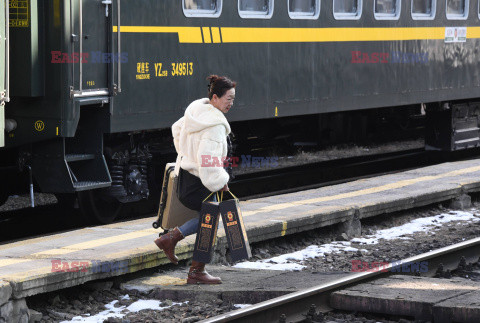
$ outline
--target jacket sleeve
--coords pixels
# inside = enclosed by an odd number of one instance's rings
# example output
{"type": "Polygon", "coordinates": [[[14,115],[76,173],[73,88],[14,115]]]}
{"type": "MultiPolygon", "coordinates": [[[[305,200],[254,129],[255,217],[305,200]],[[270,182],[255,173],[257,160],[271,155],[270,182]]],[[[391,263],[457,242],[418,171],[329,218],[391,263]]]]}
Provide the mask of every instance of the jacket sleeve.
{"type": "Polygon", "coordinates": [[[179,151],[179,139],[181,130],[183,126],[185,117],[183,117],[181,118],[173,124],[171,128],[173,137],[174,145],[178,155],[179,151]]]}
{"type": "Polygon", "coordinates": [[[216,127],[203,136],[200,140],[197,155],[197,160],[199,164],[199,176],[203,185],[212,192],[220,191],[228,182],[229,176],[223,167],[223,162],[226,156],[224,156],[223,151],[224,145],[223,140],[227,139],[222,137],[222,131],[225,138],[225,131],[223,125],[220,127],[216,127]]]}

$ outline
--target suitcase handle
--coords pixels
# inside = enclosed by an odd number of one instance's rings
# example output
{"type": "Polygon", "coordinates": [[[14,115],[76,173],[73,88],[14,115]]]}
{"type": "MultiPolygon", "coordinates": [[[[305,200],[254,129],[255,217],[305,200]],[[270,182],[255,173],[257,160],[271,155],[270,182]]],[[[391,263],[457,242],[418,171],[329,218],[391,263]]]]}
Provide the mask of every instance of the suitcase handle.
{"type": "MultiPolygon", "coordinates": [[[[162,190],[161,197],[158,214],[157,220],[152,223],[152,225],[154,229],[158,229],[160,227],[163,220],[163,216],[166,205],[167,198],[168,194],[168,189],[167,185],[163,185],[162,190]]],[[[165,176],[167,181],[173,169],[168,169],[165,176]]],[[[163,227],[161,228],[165,230],[163,227]]]]}

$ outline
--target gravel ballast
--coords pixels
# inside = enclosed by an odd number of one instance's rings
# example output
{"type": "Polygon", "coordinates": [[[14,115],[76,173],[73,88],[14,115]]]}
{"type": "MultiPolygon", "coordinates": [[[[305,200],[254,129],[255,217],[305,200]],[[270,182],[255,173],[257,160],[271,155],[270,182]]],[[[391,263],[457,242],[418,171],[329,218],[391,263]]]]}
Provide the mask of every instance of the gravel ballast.
{"type": "MultiPolygon", "coordinates": [[[[121,308],[122,317],[111,317],[105,322],[194,322],[236,309],[236,305],[214,298],[178,304],[166,299],[155,299],[155,290],[145,293],[119,290],[120,283],[113,282],[93,283],[69,289],[36,296],[27,299],[28,307],[42,313],[42,322],[54,322],[67,321],[87,315],[93,316],[107,309],[105,305],[121,308]],[[165,307],[161,310],[144,309],[137,312],[128,311],[127,308],[139,300],[151,300],[156,301],[155,307],[165,307]]],[[[475,202],[472,208],[464,211],[473,214],[474,219],[479,220],[467,223],[463,221],[451,222],[439,225],[430,231],[416,233],[413,240],[406,236],[391,240],[381,240],[376,244],[365,244],[350,242],[358,251],[343,251],[305,260],[302,264],[306,266],[303,270],[314,272],[349,272],[352,268],[352,260],[360,259],[365,262],[391,262],[480,236],[480,202],[475,202]]],[[[333,227],[289,236],[258,244],[252,246],[252,261],[265,259],[301,250],[312,245],[320,245],[346,239],[345,235],[333,227]]],[[[373,219],[365,220],[362,224],[362,238],[366,238],[377,231],[393,227],[397,227],[416,219],[457,212],[440,205],[429,207],[388,215],[379,216],[373,219]]],[[[333,312],[325,314],[324,322],[410,322],[405,318],[380,317],[367,314],[358,314],[333,312]]],[[[185,272],[189,269],[185,265],[185,272]]],[[[219,262],[225,262],[224,258],[219,262]]]]}

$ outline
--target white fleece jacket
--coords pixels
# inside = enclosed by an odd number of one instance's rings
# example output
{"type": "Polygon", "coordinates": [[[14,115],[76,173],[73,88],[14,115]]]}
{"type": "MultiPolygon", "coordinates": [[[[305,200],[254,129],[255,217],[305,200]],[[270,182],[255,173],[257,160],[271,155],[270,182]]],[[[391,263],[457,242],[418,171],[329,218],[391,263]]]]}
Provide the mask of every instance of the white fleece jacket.
{"type": "Polygon", "coordinates": [[[200,178],[203,185],[212,192],[220,190],[229,181],[229,176],[223,167],[223,161],[227,155],[227,142],[226,137],[231,131],[229,124],[222,112],[210,104],[208,98],[204,98],[192,102],[186,109],[184,116],[172,125],[172,131],[175,148],[178,154],[177,164],[181,155],[182,157],[180,167],[194,175],[200,178]],[[215,161],[221,162],[214,164],[215,161]]]}

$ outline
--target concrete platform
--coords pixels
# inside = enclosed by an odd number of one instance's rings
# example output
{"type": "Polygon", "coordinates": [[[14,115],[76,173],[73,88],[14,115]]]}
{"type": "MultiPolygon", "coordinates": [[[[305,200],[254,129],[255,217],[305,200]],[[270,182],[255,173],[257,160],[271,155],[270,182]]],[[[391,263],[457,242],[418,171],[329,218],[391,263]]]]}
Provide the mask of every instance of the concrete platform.
{"type": "MultiPolygon", "coordinates": [[[[256,242],[308,230],[349,221],[355,217],[359,219],[385,213],[417,207],[452,199],[464,193],[480,191],[480,160],[472,160],[444,164],[317,189],[241,202],[245,222],[250,242],[256,242]]],[[[87,281],[130,273],[146,268],[151,268],[168,262],[163,253],[159,251],[153,243],[159,232],[151,227],[154,217],[98,227],[93,227],[1,245],[0,252],[0,299],[20,299],[32,295],[81,284],[87,281]]],[[[193,250],[194,236],[181,241],[177,249],[177,255],[182,259],[190,258],[193,250]]],[[[219,225],[217,248],[220,253],[225,252],[226,242],[223,226],[219,225]]]]}
{"type": "Polygon", "coordinates": [[[329,304],[335,309],[408,316],[413,317],[418,320],[432,320],[436,323],[451,322],[480,322],[480,283],[457,278],[447,279],[442,279],[408,276],[393,276],[358,285],[350,288],[332,293],[329,304]]]}
{"type": "Polygon", "coordinates": [[[169,299],[174,301],[218,299],[238,304],[253,304],[311,287],[345,277],[352,274],[343,272],[331,273],[289,272],[269,270],[261,270],[241,269],[222,266],[208,265],[207,270],[211,275],[221,277],[224,283],[216,285],[187,285],[186,280],[188,268],[183,268],[163,274],[156,274],[151,277],[136,279],[123,283],[121,287],[126,290],[136,290],[146,292],[154,290],[157,299],[169,299]]]}
{"type": "Polygon", "coordinates": [[[434,322],[446,323],[455,322],[480,322],[480,290],[476,290],[456,297],[452,299],[449,299],[437,304],[433,308],[433,314],[434,322]]]}

